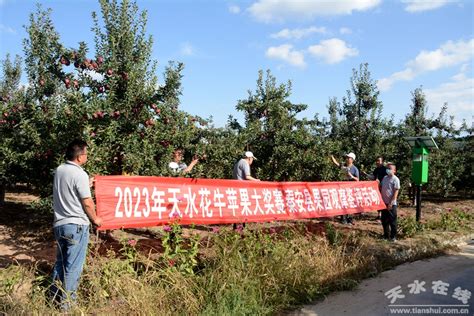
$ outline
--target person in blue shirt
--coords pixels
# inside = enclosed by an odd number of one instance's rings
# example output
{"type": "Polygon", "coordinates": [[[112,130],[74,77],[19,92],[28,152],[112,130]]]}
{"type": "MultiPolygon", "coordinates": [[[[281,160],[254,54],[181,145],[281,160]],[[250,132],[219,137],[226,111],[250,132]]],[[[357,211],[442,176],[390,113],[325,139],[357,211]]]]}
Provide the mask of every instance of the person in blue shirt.
{"type": "MultiPolygon", "coordinates": [[[[341,164],[337,161],[333,155],[330,156],[334,164],[342,170],[344,176],[347,181],[359,181],[359,170],[354,164],[355,158],[356,160],[356,155],[352,152],[345,155],[345,165],[341,164]]],[[[348,215],[342,215],[340,218],[342,224],[348,224],[352,225],[354,224],[352,216],[348,215]]]]}

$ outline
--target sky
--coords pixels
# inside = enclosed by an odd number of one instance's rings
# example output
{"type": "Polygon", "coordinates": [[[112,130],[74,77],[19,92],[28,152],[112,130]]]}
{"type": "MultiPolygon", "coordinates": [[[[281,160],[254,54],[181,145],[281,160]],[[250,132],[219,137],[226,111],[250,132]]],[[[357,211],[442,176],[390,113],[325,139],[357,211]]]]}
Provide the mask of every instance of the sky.
{"type": "MultiPolygon", "coordinates": [[[[340,100],[349,88],[352,69],[367,62],[380,91],[380,98],[384,106],[383,116],[394,115],[396,120],[401,120],[410,109],[412,91],[421,86],[426,94],[429,114],[438,113],[444,103],[448,102],[448,114],[453,115],[457,125],[465,118],[470,126],[474,120],[474,1],[462,0],[331,0],[248,0],[242,1],[192,0],[137,0],[139,8],[148,12],[147,32],[154,37],[153,58],[159,62],[158,72],[161,76],[169,60],[184,62],[183,94],[181,100],[181,109],[203,117],[212,116],[216,126],[225,126],[229,114],[242,118],[235,110],[238,100],[247,98],[249,89],[255,90],[258,71],[269,69],[279,82],[292,81],[291,102],[308,104],[308,109],[301,115],[312,118],[316,114],[326,117],[329,98],[336,97],[340,100]]],[[[77,47],[79,41],[86,41],[93,50],[92,11],[100,12],[98,1],[86,0],[39,1],[44,7],[53,9],[52,18],[65,46],[77,47]]],[[[37,1],[15,0],[0,0],[0,58],[4,59],[7,53],[23,55],[22,42],[26,35],[24,27],[28,22],[29,14],[34,11],[37,1]]],[[[27,82],[25,75],[21,82],[27,82]]]]}

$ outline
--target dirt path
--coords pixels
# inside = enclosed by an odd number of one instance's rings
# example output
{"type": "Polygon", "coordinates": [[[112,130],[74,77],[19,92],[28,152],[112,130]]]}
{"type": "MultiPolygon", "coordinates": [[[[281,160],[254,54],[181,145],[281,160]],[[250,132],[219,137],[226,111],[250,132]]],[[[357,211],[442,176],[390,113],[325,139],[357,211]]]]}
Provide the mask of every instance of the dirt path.
{"type": "Polygon", "coordinates": [[[428,260],[423,260],[401,265],[393,270],[384,272],[377,277],[363,281],[356,290],[331,294],[324,301],[305,306],[297,311],[289,313],[289,315],[299,315],[336,316],[343,315],[360,316],[383,315],[435,315],[456,314],[452,310],[443,312],[442,308],[455,309],[470,309],[468,313],[458,312],[464,315],[474,315],[474,296],[467,300],[467,304],[453,297],[457,286],[474,294],[474,239],[469,244],[461,248],[460,252],[452,255],[444,256],[428,260]],[[390,299],[385,296],[386,292],[401,285],[402,294],[406,297],[397,299],[392,304],[390,299]],[[446,295],[433,293],[433,281],[444,281],[447,285],[446,295]],[[424,287],[425,291],[420,290],[419,294],[411,293],[408,285],[414,283],[415,279],[425,283],[424,287]],[[427,313],[421,313],[420,309],[426,309],[427,313]],[[442,313],[437,313],[439,307],[442,313]]]}
{"type": "Polygon", "coordinates": [[[0,209],[0,268],[7,266],[12,263],[19,263],[26,264],[40,262],[49,262],[54,260],[54,242],[51,231],[52,214],[40,214],[27,206],[39,198],[27,193],[14,192],[16,193],[6,193],[6,203],[0,209]]]}

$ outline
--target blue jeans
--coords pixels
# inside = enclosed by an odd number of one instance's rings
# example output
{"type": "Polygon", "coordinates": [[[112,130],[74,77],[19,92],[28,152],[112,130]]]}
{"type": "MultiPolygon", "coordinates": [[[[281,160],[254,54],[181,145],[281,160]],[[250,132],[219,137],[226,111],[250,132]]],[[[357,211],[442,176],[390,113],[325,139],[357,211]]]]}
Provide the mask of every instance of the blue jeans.
{"type": "Polygon", "coordinates": [[[52,279],[53,282],[50,290],[53,300],[60,303],[62,309],[69,309],[70,305],[76,300],[76,293],[86,256],[89,239],[89,225],[66,224],[53,228],[57,246],[57,256],[55,265],[53,270],[52,279]]]}

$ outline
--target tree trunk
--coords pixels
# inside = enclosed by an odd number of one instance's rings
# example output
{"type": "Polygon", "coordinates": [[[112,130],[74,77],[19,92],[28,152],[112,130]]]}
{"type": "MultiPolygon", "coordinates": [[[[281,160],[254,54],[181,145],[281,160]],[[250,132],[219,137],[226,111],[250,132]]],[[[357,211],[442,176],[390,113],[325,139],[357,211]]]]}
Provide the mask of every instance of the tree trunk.
{"type": "Polygon", "coordinates": [[[0,206],[3,206],[5,202],[5,194],[6,188],[5,190],[5,185],[2,181],[0,184],[0,206]]]}

